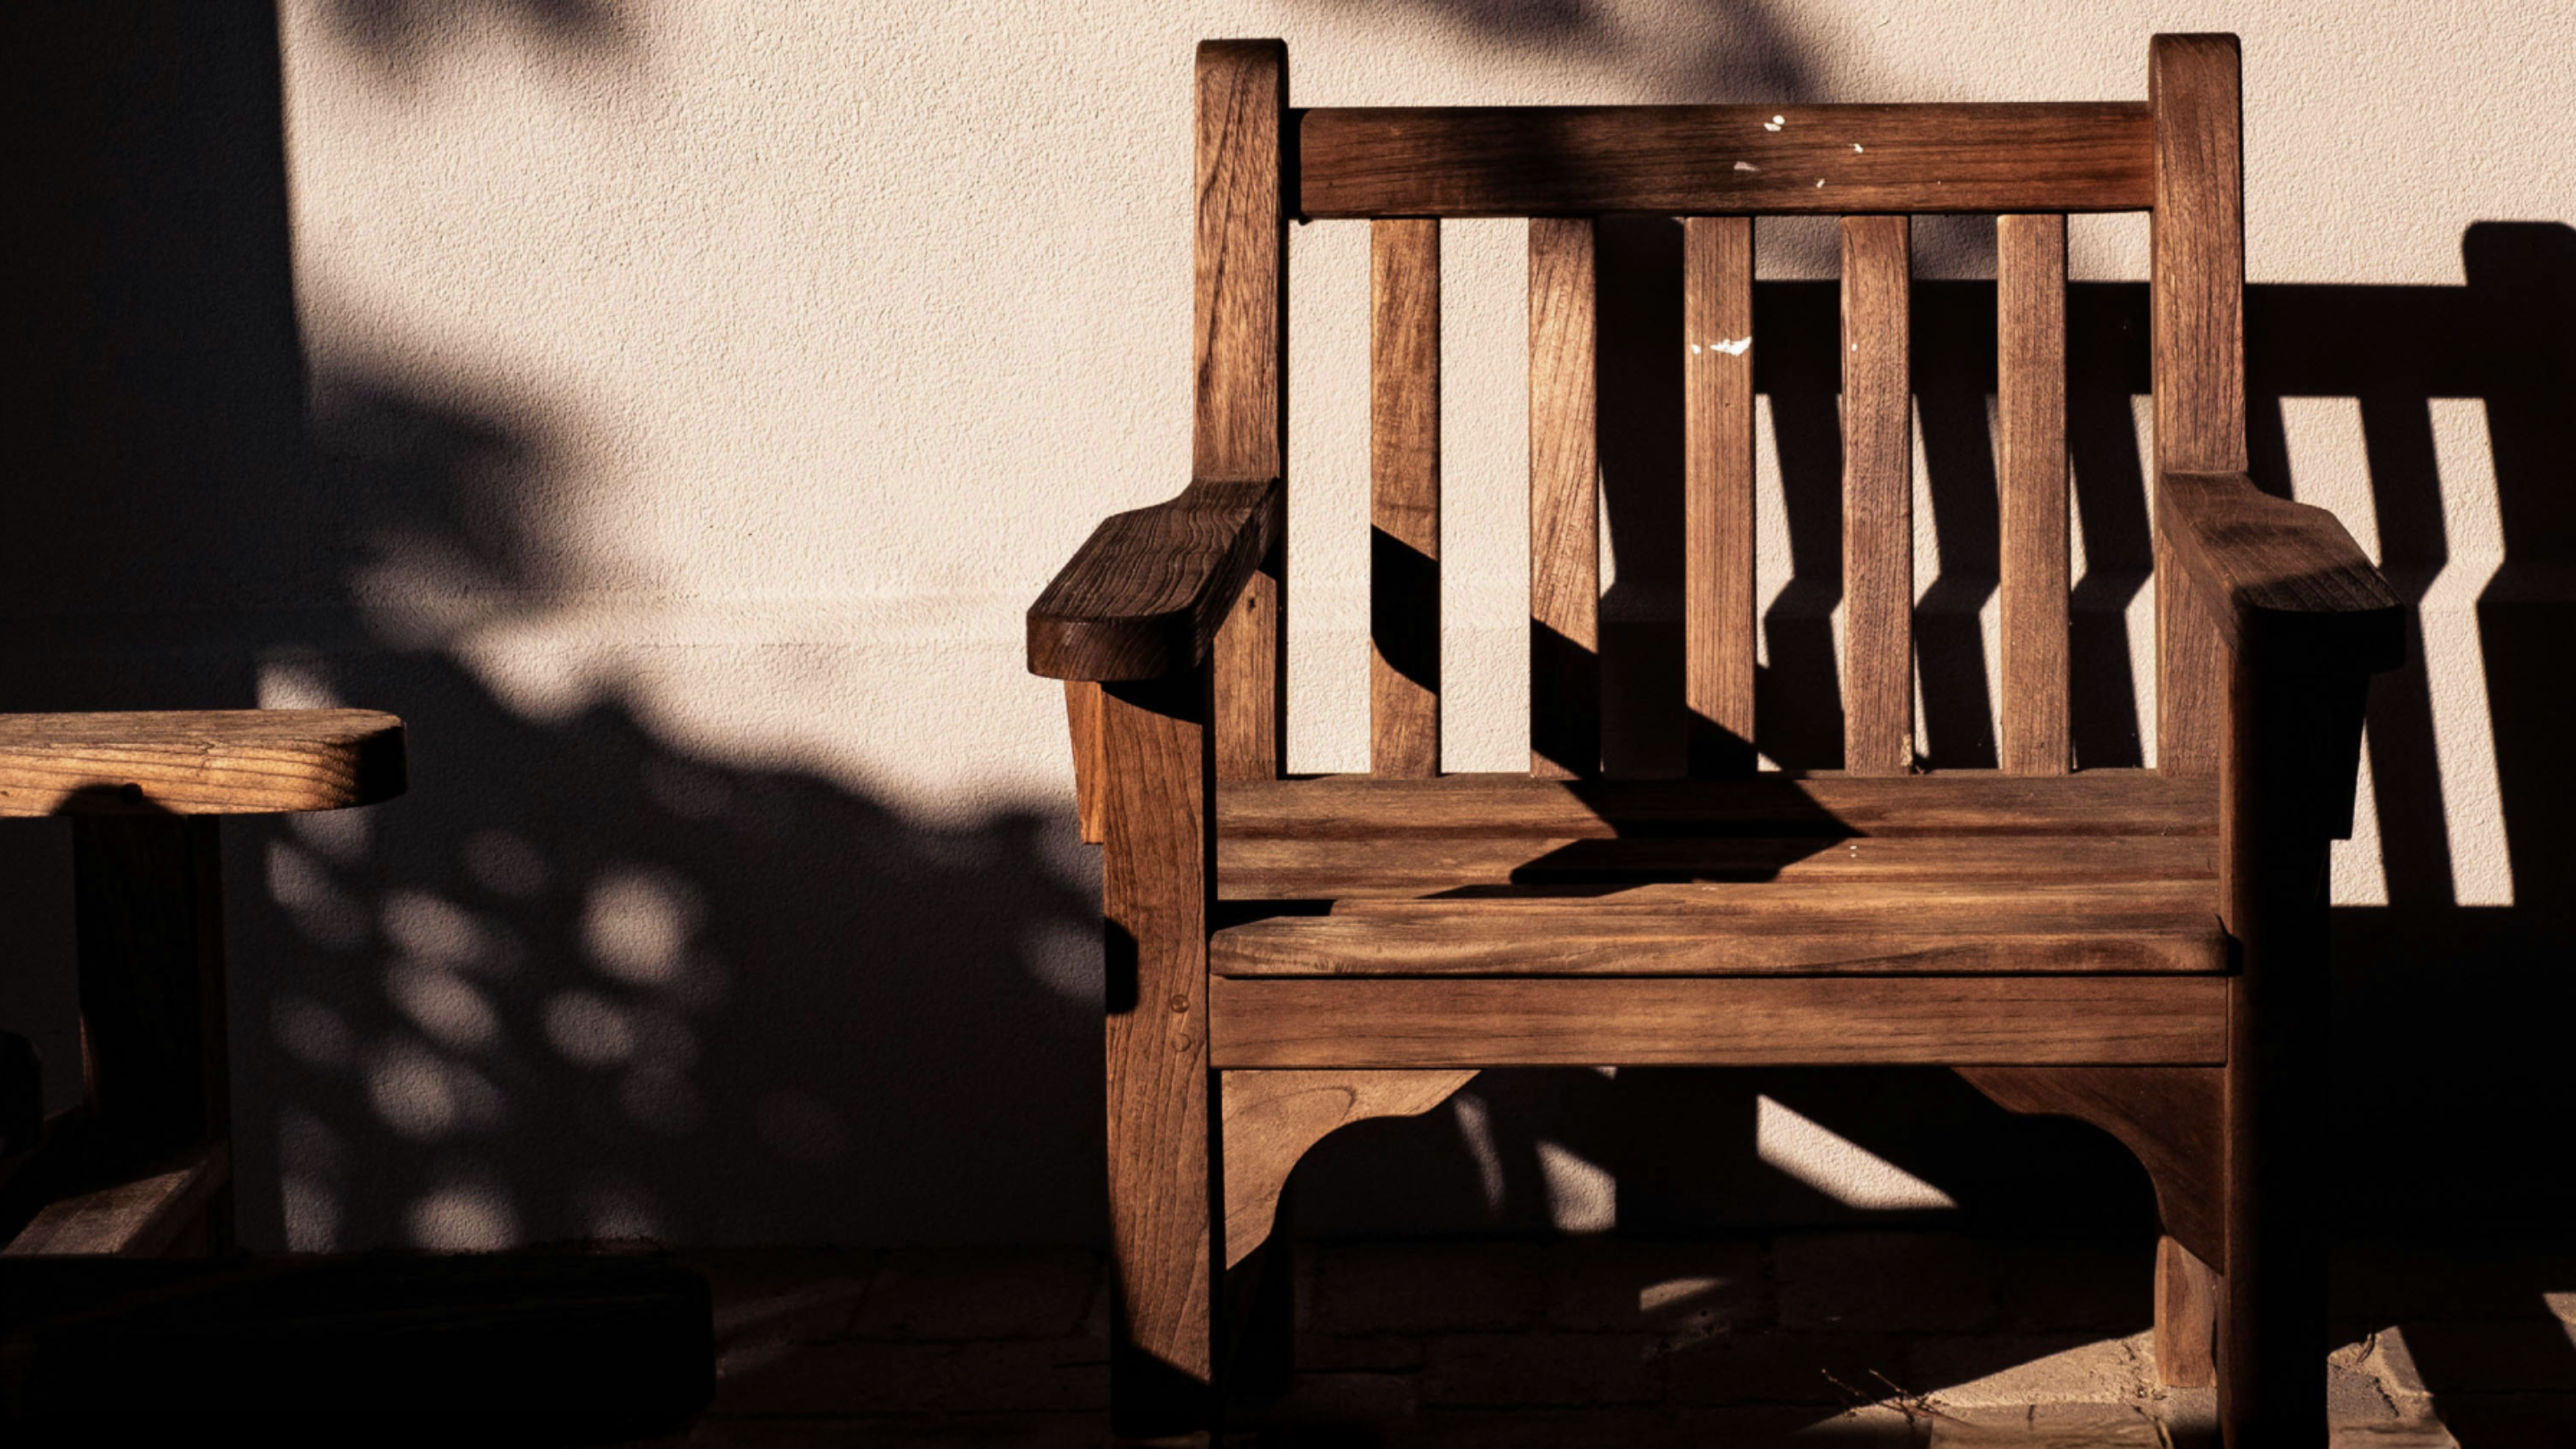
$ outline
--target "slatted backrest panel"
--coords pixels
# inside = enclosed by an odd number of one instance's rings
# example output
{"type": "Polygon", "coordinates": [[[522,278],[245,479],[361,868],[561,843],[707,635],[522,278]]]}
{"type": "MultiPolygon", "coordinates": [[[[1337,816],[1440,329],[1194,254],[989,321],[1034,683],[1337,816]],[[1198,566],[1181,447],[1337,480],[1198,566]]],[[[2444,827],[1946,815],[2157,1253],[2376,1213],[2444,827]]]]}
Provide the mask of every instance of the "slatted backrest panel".
{"type": "Polygon", "coordinates": [[[1684,217],[1684,719],[1692,774],[1737,774],[1755,767],[1753,214],[1842,213],[1843,705],[1846,769],[1896,775],[1914,770],[1912,386],[1909,374],[1910,212],[1997,211],[2002,769],[2021,774],[2069,770],[2065,212],[2151,209],[2175,183],[2157,169],[2159,112],[2147,104],[1321,110],[1290,113],[1297,158],[1290,189],[1305,217],[1372,217],[1372,769],[1413,777],[1439,771],[1439,218],[1528,216],[1531,772],[1558,779],[1597,775],[1601,764],[1595,215],[1618,210],[1684,217]]]}

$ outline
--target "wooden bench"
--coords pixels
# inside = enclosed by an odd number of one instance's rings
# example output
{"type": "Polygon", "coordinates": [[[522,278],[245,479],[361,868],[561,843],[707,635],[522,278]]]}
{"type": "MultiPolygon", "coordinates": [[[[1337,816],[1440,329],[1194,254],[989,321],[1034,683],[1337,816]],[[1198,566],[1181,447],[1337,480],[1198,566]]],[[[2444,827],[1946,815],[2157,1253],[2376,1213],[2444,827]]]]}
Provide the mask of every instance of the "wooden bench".
{"type": "MultiPolygon", "coordinates": [[[[406,780],[402,723],[393,716],[360,709],[0,715],[0,817],[70,817],[85,1101],[45,1120],[32,1141],[0,1162],[0,1259],[64,1255],[154,1256],[231,1251],[232,1199],[219,817],[306,812],[368,804],[401,794],[406,780]]],[[[31,1062],[12,1097],[36,1091],[31,1062]]]]}
{"type": "Polygon", "coordinates": [[[2238,49],[2232,36],[2157,36],[2145,103],[1291,110],[1279,42],[1206,42],[1197,53],[1193,479],[1174,501],[1108,519],[1029,611],[1029,667],[1067,682],[1085,837],[1105,845],[1109,1176],[1118,1297],[1117,1427],[1139,1435],[1208,1424],[1227,1293],[1239,1294],[1297,1156],[1348,1120],[1429,1110],[1485,1066],[1544,1064],[1943,1064],[2008,1108],[2090,1120],[2135,1150],[2158,1196],[2157,1358],[2167,1383],[2219,1385],[2230,1444],[2323,1443],[2323,1281],[2313,1156],[2326,1000],[2326,842],[2348,833],[2365,679],[2401,657],[2398,601],[2331,515],[2266,494],[2247,477],[2238,49]],[[1524,776],[1440,772],[1440,220],[1529,217],[1530,768],[1524,776]],[[1594,217],[1626,211],[1684,217],[1685,443],[1687,780],[1604,779],[1601,750],[1594,217]],[[1843,769],[1791,775],[1755,769],[1753,214],[1842,217],[1843,769]],[[2002,730],[1997,771],[1916,772],[1908,214],[1997,213],[2002,730]],[[1289,219],[1367,219],[1373,231],[1371,774],[1295,779],[1284,772],[1286,533],[1285,246],[1289,219]],[[2065,245],[2067,212],[2152,215],[2157,766],[2076,771],[2070,734],[2065,245]]]}

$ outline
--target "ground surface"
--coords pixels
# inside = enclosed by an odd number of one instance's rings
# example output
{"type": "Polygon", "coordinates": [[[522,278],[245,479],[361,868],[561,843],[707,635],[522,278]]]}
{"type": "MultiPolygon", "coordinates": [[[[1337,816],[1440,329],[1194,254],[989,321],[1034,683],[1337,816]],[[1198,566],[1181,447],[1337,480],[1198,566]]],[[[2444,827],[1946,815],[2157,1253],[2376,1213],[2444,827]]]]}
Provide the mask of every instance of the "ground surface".
{"type": "MultiPolygon", "coordinates": [[[[1291,1393],[1227,1439],[1247,1445],[1604,1446],[1922,1445],[2183,1446],[2209,1443],[2210,1393],[2159,1389],[2152,1374],[2148,1247],[2007,1245],[1936,1233],[1832,1232],[1733,1242],[1376,1243],[1310,1247],[1299,1256],[1298,1372],[1291,1393]]],[[[1075,1446],[1105,1442],[1106,1309],[1099,1258],[1075,1250],[761,1251],[688,1254],[715,1286],[721,1361],[716,1405],[667,1444],[1075,1446]]],[[[2334,1349],[2326,1361],[2337,1449],[2576,1447],[2576,1257],[2485,1248],[2472,1253],[2347,1251],[2336,1266],[2334,1349]]]]}

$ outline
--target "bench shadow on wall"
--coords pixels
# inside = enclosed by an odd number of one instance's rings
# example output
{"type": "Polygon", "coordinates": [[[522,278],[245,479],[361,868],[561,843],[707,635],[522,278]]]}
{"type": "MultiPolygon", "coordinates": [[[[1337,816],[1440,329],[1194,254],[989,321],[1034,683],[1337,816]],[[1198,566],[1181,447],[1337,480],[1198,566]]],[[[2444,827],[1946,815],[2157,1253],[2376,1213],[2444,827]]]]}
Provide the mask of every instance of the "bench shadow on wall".
{"type": "MultiPolygon", "coordinates": [[[[45,104],[22,345],[40,364],[18,440],[20,559],[0,588],[10,626],[0,708],[222,707],[321,694],[400,712],[413,724],[414,794],[362,818],[229,830],[245,1230],[312,1246],[639,1234],[751,1241],[1037,1240],[1101,1236],[1093,874],[1071,841],[1070,801],[1044,800],[935,828],[819,775],[727,765],[664,741],[610,690],[562,715],[514,709],[452,644],[573,583],[545,530],[579,440],[542,394],[418,370],[306,369],[292,304],[273,21],[252,8],[161,4],[65,9],[23,88],[45,104]],[[450,589],[468,615],[388,626],[365,592],[396,568],[450,589]]],[[[2548,1147],[2576,1117],[2576,1086],[2552,1069],[2569,1019],[2570,757],[2552,746],[2556,681],[2576,619],[2569,340],[2576,335],[2576,232],[2552,222],[2470,225],[2464,286],[2256,285],[2249,296],[2257,478],[2291,486],[2282,398],[2356,398],[2389,574],[2416,601],[2450,565],[2430,400],[2483,400],[2505,555],[2475,606],[2499,797],[2445,801],[2422,653],[2372,695],[2369,756],[2389,905],[2337,911],[2336,1031],[2346,1234],[2442,1239],[2544,1229],[2576,1204],[2550,1181],[2548,1147]],[[2447,808],[2498,812],[2516,903],[2462,907],[2453,896],[2447,808]]],[[[1547,1231],[1566,1154],[1608,1174],[1622,1232],[1675,1233],[1779,1222],[1961,1224],[2014,1232],[2144,1232],[2143,1175],[2110,1141],[2072,1124],[2007,1118],[1943,1072],[1496,1072],[1477,1084],[1482,1110],[1351,1128],[1299,1174],[1308,1224],[1339,1231],[1547,1231]],[[1755,1143],[1764,1097],[1860,1145],[1953,1198],[1954,1212],[1864,1213],[1762,1162],[1755,1143]]],[[[1678,632],[1656,612],[1679,593],[1679,240],[1670,222],[1618,221],[1604,234],[1605,471],[1618,580],[1604,642],[1618,765],[1666,769],[1679,750],[1678,632]]],[[[1941,569],[1919,611],[1925,726],[1935,767],[1994,762],[1978,609],[1995,587],[1991,286],[1921,283],[1915,367],[1941,569]]],[[[2071,296],[2073,447],[2086,570],[2077,587],[2076,736],[2086,764],[2141,760],[2124,613],[2147,583],[2148,519],[2131,399],[2146,390],[2144,288],[2080,283],[2071,296]]],[[[1839,738],[1825,615],[1840,592],[1832,284],[1774,282],[1756,299],[1796,577],[1767,618],[1762,745],[1790,764],[1839,738]]],[[[68,960],[62,844],[41,823],[5,836],[12,930],[30,959],[68,960]]],[[[60,1063],[68,1056],[69,981],[15,971],[0,987],[60,1063]]],[[[1778,53],[1754,66],[1770,94],[1806,93],[1778,53]]],[[[2439,1333],[2416,1344],[2439,1388],[2439,1333]]]]}

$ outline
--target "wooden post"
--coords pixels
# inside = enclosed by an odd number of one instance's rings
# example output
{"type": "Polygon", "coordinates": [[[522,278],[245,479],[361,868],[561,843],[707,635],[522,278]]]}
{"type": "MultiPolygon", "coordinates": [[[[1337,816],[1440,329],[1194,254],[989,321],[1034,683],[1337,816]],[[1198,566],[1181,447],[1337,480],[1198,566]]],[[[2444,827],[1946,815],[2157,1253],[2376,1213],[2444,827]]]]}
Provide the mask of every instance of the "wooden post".
{"type": "Polygon", "coordinates": [[[1201,670],[1179,678],[1102,686],[1101,738],[1104,770],[1104,924],[1108,974],[1106,1039],[1108,1164],[1112,1244],[1114,1425],[1120,1434],[1153,1435],[1209,1428],[1214,1410],[1211,1304],[1215,1276],[1212,1079],[1208,1070],[1207,941],[1214,882],[1214,763],[1209,672],[1201,670]]]}
{"type": "MultiPolygon", "coordinates": [[[[213,816],[81,815],[73,821],[78,984],[86,1096],[104,1142],[120,1157],[139,1162],[226,1143],[229,1135],[228,1056],[218,823],[213,816]]],[[[232,1199],[228,1176],[206,1203],[202,1234],[206,1252],[227,1253],[231,1243],[232,1199]]]]}

